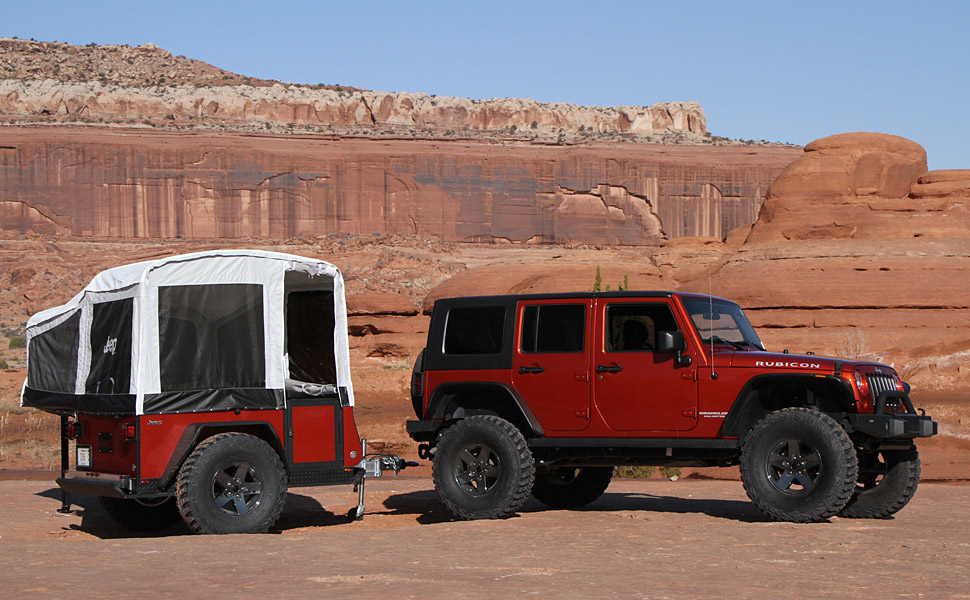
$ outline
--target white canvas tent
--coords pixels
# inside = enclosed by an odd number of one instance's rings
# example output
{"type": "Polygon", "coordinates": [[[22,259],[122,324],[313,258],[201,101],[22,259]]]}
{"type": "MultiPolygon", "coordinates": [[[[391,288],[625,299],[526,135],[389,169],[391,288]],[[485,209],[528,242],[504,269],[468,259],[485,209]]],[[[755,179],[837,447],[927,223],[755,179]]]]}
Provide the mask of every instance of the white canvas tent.
{"type": "Polygon", "coordinates": [[[343,280],[339,270],[331,263],[280,253],[251,250],[218,250],[175,256],[105,270],[66,304],[34,315],[27,323],[28,371],[21,404],[63,414],[76,412],[141,414],[283,407],[286,385],[326,392],[339,390],[343,403],[353,404],[343,280]]]}

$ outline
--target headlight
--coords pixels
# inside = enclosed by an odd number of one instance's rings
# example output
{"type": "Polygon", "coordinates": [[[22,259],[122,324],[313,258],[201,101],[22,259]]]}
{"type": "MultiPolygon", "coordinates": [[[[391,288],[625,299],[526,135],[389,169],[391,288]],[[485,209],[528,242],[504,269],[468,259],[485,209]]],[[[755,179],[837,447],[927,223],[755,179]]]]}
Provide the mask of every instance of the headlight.
{"type": "Polygon", "coordinates": [[[855,380],[857,388],[861,397],[867,397],[869,394],[869,387],[867,379],[860,371],[855,371],[855,380]]]}

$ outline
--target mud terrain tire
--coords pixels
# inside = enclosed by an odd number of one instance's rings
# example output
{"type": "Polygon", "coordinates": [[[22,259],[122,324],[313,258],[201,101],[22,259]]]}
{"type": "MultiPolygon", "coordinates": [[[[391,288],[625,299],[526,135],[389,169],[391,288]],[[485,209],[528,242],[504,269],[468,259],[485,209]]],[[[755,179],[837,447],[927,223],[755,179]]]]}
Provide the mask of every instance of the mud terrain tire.
{"type": "Polygon", "coordinates": [[[445,506],[456,516],[465,520],[502,518],[514,515],[531,493],[535,474],[534,459],[522,434],[515,426],[500,417],[487,415],[465,418],[441,433],[434,454],[433,477],[436,490],[445,506]]]}
{"type": "Polygon", "coordinates": [[[613,473],[613,467],[566,467],[537,471],[531,495],[541,502],[553,508],[574,508],[586,505],[594,501],[602,495],[610,484],[613,473]]]}
{"type": "Polygon", "coordinates": [[[857,460],[853,444],[844,429],[833,419],[820,411],[804,408],[788,408],[771,413],[759,422],[747,435],[742,447],[740,468],[744,487],[750,499],[766,514],[776,520],[794,522],[816,522],[823,521],[835,515],[846,506],[855,489],[858,472],[857,460]]]}
{"type": "Polygon", "coordinates": [[[102,507],[109,516],[117,523],[130,531],[145,532],[163,530],[179,522],[181,518],[174,497],[162,498],[154,502],[120,498],[100,497],[99,500],[102,507]]]}
{"type": "Polygon", "coordinates": [[[275,523],[282,511],[287,485],[284,467],[277,453],[264,441],[251,435],[240,433],[225,433],[208,438],[199,444],[186,460],[178,475],[176,493],[179,510],[188,526],[196,533],[220,534],[243,533],[264,533],[275,523]]]}
{"type": "Polygon", "coordinates": [[[915,446],[908,449],[859,454],[859,475],[856,488],[848,504],[839,514],[844,517],[855,518],[887,518],[902,509],[914,496],[920,479],[921,465],[917,450],[915,446]]]}

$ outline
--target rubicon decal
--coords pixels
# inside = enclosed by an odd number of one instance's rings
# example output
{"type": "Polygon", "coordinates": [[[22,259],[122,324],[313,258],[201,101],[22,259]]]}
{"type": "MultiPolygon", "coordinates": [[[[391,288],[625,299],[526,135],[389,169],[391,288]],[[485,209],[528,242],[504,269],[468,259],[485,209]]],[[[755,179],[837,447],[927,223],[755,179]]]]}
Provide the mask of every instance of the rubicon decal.
{"type": "Polygon", "coordinates": [[[821,369],[821,364],[817,363],[801,362],[775,361],[756,361],[754,366],[763,367],[776,367],[799,368],[821,369]]]}

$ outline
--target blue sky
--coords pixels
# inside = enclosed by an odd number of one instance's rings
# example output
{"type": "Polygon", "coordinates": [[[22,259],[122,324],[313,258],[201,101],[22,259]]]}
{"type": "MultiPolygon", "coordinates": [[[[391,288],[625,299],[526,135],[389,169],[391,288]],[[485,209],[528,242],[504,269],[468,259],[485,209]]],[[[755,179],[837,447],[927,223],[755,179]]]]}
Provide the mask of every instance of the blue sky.
{"type": "Polygon", "coordinates": [[[2,11],[0,36],[65,42],[138,45],[146,42],[245,75],[293,82],[346,84],[373,90],[422,92],[475,98],[518,97],[596,105],[647,105],[664,101],[694,100],[703,104],[711,133],[734,138],[806,143],[819,137],[849,131],[874,131],[903,135],[926,147],[930,169],[970,167],[970,2],[623,2],[351,2],[182,2],[128,2],[9,2],[2,11]]]}

